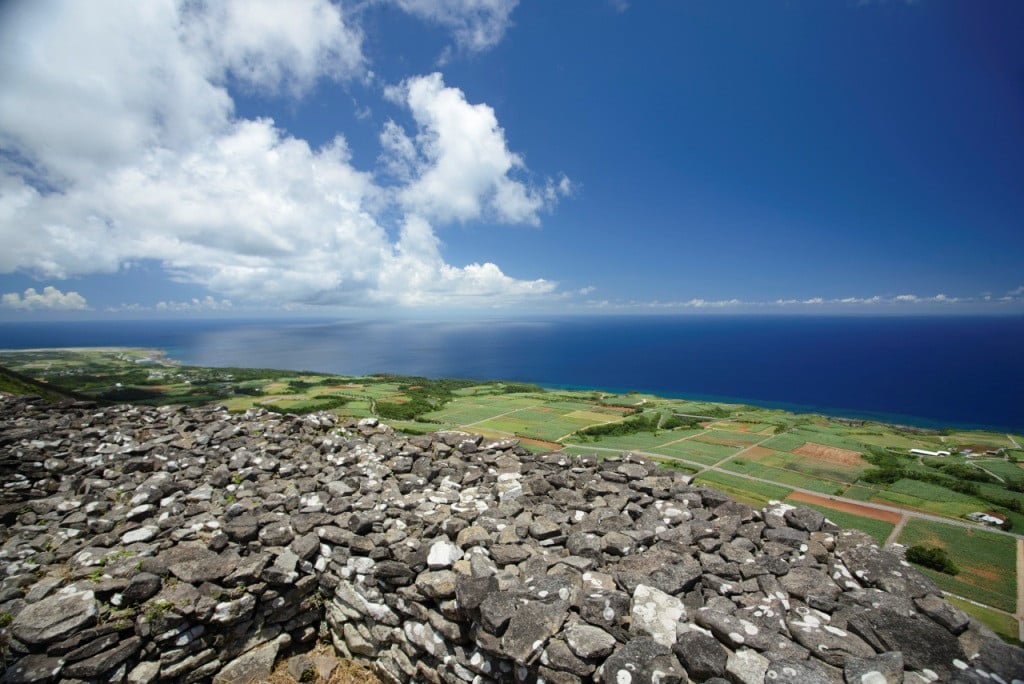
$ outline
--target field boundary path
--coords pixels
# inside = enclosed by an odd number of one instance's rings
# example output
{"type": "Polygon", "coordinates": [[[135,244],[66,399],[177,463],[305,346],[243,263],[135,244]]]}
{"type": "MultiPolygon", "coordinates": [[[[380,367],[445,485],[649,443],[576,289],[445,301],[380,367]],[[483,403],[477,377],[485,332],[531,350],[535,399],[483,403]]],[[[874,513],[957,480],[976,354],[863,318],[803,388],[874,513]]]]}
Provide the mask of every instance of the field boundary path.
{"type": "MultiPolygon", "coordinates": [[[[894,527],[894,528],[888,537],[885,542],[884,547],[888,548],[895,544],[910,517],[910,516],[904,513],[894,527]]],[[[1023,542],[1018,539],[1018,545],[1023,542]]],[[[1018,571],[1018,581],[1020,576],[1018,571]]]]}

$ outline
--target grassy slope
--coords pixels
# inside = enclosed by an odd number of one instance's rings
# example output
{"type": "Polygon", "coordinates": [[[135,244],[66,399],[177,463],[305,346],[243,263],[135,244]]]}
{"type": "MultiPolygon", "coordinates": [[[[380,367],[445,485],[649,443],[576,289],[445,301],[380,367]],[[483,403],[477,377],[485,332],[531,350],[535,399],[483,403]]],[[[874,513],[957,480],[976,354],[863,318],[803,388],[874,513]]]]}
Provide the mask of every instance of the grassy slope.
{"type": "Polygon", "coordinates": [[[83,400],[88,398],[74,392],[47,384],[0,366],[0,391],[16,395],[37,395],[50,402],[57,402],[65,400],[83,400]]]}

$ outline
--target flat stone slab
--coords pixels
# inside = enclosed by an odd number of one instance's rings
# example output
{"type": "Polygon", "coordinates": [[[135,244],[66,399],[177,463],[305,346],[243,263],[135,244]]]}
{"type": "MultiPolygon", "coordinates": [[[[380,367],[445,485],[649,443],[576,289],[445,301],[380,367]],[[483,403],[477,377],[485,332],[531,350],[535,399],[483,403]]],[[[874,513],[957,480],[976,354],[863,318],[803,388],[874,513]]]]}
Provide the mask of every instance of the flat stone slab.
{"type": "Polygon", "coordinates": [[[78,630],[95,622],[98,608],[94,593],[90,590],[77,588],[72,586],[63,589],[37,603],[27,605],[15,618],[11,625],[11,631],[18,640],[31,644],[47,643],[69,635],[78,630]]]}

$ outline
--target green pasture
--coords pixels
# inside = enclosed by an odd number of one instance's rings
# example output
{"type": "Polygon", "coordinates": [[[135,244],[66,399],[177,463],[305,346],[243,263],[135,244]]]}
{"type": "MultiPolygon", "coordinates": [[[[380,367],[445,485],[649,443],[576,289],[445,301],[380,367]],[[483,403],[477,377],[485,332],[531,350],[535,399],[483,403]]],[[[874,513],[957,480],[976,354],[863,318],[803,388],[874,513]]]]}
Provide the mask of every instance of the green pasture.
{"type": "Polygon", "coordinates": [[[720,467],[730,471],[764,479],[783,484],[810,490],[826,494],[837,494],[844,487],[844,483],[814,477],[790,470],[768,467],[756,461],[749,460],[744,457],[737,457],[723,463],[720,467]]]}
{"type": "Polygon", "coordinates": [[[947,443],[960,444],[972,444],[981,446],[983,445],[994,449],[999,448],[1012,448],[1013,446],[1006,433],[990,431],[962,431],[945,435],[945,440],[947,443]]]}
{"type": "Polygon", "coordinates": [[[407,421],[392,420],[387,424],[397,431],[412,434],[425,434],[452,428],[450,426],[429,422],[407,421]]]}
{"type": "MultiPolygon", "coordinates": [[[[575,411],[596,411],[598,407],[594,403],[581,401],[577,400],[573,401],[562,399],[561,400],[547,401],[542,402],[544,407],[558,409],[570,412],[575,411]]],[[[617,411],[613,410],[610,412],[616,415],[623,415],[617,411]]]]}
{"type": "Polygon", "coordinates": [[[656,453],[663,453],[659,450],[665,445],[701,431],[697,430],[679,430],[675,431],[641,432],[628,435],[613,436],[613,435],[599,437],[592,442],[585,442],[595,446],[627,450],[650,451],[656,453]]]}
{"type": "Polygon", "coordinates": [[[534,399],[520,395],[497,395],[492,396],[458,397],[452,400],[441,409],[427,413],[423,417],[430,420],[446,424],[457,425],[467,425],[526,408],[536,406],[538,402],[534,399]]]}
{"type": "Polygon", "coordinates": [[[879,492],[875,498],[881,501],[950,517],[959,518],[970,512],[989,509],[990,504],[970,495],[955,492],[942,486],[916,480],[901,479],[888,486],[886,490],[879,492]]]}
{"type": "Polygon", "coordinates": [[[692,439],[683,439],[647,450],[660,455],[673,456],[707,465],[711,465],[736,453],[738,448],[696,441],[692,439]]]}
{"type": "Polygon", "coordinates": [[[508,414],[486,420],[474,426],[484,430],[489,429],[549,441],[555,441],[580,429],[595,424],[595,421],[574,418],[552,409],[544,410],[533,408],[528,408],[514,411],[508,414]]]}
{"type": "Polygon", "coordinates": [[[934,441],[930,441],[919,436],[902,434],[889,431],[873,432],[866,432],[859,430],[853,430],[850,434],[850,438],[866,445],[895,449],[905,452],[915,448],[937,450],[942,446],[934,441]]]}
{"type": "Polygon", "coordinates": [[[1004,534],[960,527],[912,518],[905,526],[898,541],[905,545],[919,544],[943,548],[960,570],[959,575],[951,576],[923,569],[931,577],[945,590],[1009,612],[1015,612],[1017,571],[1016,564],[1016,539],[1004,534]]]}
{"type": "Polygon", "coordinates": [[[771,500],[783,500],[793,491],[782,486],[768,484],[714,471],[706,471],[696,476],[695,484],[704,484],[710,487],[720,490],[736,499],[757,507],[763,506],[771,500]]]}
{"type": "MultiPolygon", "coordinates": [[[[709,429],[736,432],[748,435],[757,435],[766,430],[774,430],[775,426],[765,423],[726,419],[718,421],[709,426],[709,429]]],[[[762,434],[760,438],[765,437],[762,434]]]]}
{"type": "Polygon", "coordinates": [[[988,471],[1006,479],[1013,480],[1024,479],[1024,469],[1020,464],[1007,462],[1005,459],[991,458],[986,459],[971,459],[968,462],[982,467],[988,471]]]}
{"type": "Polygon", "coordinates": [[[760,455],[745,453],[738,458],[748,459],[767,467],[793,471],[824,480],[836,481],[848,484],[854,483],[869,466],[867,464],[850,466],[825,460],[820,460],[785,452],[773,451],[768,454],[760,455]]]}
{"type": "Polygon", "coordinates": [[[696,438],[698,440],[716,444],[724,444],[728,446],[745,447],[750,446],[764,439],[764,435],[760,435],[716,429],[710,429],[704,434],[696,438]]]}
{"type": "Polygon", "coordinates": [[[850,485],[844,492],[842,496],[860,501],[870,502],[875,497],[879,494],[879,490],[874,488],[862,485],[850,485]]]}

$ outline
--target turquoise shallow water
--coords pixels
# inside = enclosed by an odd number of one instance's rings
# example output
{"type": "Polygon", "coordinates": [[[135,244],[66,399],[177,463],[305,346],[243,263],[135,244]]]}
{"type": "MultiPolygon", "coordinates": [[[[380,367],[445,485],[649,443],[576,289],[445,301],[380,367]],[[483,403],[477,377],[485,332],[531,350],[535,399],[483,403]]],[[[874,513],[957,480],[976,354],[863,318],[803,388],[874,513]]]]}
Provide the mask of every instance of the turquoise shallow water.
{"type": "Polygon", "coordinates": [[[824,317],[632,317],[618,316],[443,322],[405,321],[139,321],[0,324],[0,347],[21,348],[52,346],[147,346],[163,348],[183,363],[314,370],[356,375],[377,372],[524,381],[550,386],[642,391],[671,396],[738,402],[928,426],[985,427],[1024,433],[1024,318],[913,317],[909,318],[824,317]]]}

